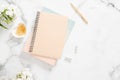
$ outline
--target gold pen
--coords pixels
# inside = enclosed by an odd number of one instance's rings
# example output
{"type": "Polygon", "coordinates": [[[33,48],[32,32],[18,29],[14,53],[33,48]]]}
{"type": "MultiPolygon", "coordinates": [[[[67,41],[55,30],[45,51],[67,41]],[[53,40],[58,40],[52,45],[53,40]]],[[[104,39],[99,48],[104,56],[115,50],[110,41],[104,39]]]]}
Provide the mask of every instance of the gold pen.
{"type": "Polygon", "coordinates": [[[78,9],[71,3],[70,6],[71,4],[71,6],[74,10],[82,19],[87,25],[88,23],[88,22],[78,9]]]}

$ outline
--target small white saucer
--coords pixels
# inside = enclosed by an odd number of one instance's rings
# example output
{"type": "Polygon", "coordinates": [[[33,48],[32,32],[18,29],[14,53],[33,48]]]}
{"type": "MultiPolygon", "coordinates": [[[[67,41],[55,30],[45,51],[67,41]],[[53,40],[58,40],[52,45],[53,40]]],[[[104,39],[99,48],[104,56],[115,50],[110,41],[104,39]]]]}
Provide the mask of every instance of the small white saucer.
{"type": "Polygon", "coordinates": [[[16,34],[16,30],[15,28],[12,32],[12,35],[16,38],[24,38],[26,36],[24,35],[19,36],[16,34]]]}
{"type": "Polygon", "coordinates": [[[21,35],[21,36],[16,34],[17,26],[18,26],[20,22],[21,23],[25,24],[21,18],[19,18],[15,21],[15,25],[14,23],[13,28],[11,32],[14,37],[17,38],[24,38],[26,34],[25,35],[21,35]]]}

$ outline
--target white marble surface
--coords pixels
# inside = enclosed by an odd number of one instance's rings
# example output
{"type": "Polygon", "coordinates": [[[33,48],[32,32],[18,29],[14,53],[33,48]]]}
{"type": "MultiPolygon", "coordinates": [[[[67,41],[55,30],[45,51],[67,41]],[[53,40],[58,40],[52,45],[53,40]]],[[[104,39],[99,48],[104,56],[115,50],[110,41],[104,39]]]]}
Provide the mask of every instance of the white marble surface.
{"type": "MultiPolygon", "coordinates": [[[[111,80],[110,74],[116,66],[120,64],[120,12],[119,12],[114,8],[106,5],[106,3],[103,3],[99,0],[14,0],[16,4],[20,6],[22,9],[27,20],[27,26],[28,34],[30,33],[33,23],[35,16],[35,14],[37,10],[41,10],[41,6],[44,6],[49,8],[61,14],[69,17],[75,21],[76,23],[72,32],[65,46],[62,57],[58,62],[56,66],[51,70],[50,70],[37,62],[33,61],[28,58],[31,61],[26,62],[28,65],[33,64],[30,66],[35,76],[35,80],[111,80]],[[79,9],[85,16],[88,21],[88,25],[84,24],[84,23],[78,15],[74,12],[70,6],[71,1],[75,5],[80,8],[79,9]],[[71,57],[72,59],[71,63],[68,62],[63,59],[66,57],[71,57]],[[77,45],[77,53],[75,53],[75,48],[77,45]]],[[[10,31],[2,31],[0,34],[0,60],[3,64],[5,59],[6,61],[6,54],[8,57],[11,53],[9,48],[6,44],[6,41],[8,37],[8,33],[10,31]],[[7,37],[3,37],[6,36],[7,36],[7,37]]],[[[7,70],[10,72],[14,71],[18,71],[23,67],[17,57],[13,57],[7,64],[7,70]]],[[[120,8],[119,6],[120,2],[119,0],[108,0],[116,4],[117,7],[120,8]]],[[[16,50],[16,53],[20,53],[19,50],[16,50]]],[[[17,49],[21,48],[18,45],[16,49],[17,49]]]]}

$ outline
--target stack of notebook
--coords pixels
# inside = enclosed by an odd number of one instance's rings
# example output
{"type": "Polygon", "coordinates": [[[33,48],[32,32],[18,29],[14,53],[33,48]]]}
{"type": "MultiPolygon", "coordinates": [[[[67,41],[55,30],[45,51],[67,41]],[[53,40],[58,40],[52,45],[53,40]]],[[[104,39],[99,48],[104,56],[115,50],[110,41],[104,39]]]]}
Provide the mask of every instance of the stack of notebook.
{"type": "Polygon", "coordinates": [[[74,22],[66,17],[61,15],[59,15],[50,10],[46,8],[44,8],[42,12],[37,12],[37,14],[35,24],[33,31],[33,32],[28,40],[26,41],[24,49],[24,52],[29,54],[40,60],[53,66],[55,65],[58,59],[60,59],[65,43],[70,33],[73,28],[74,24],[74,22]]]}

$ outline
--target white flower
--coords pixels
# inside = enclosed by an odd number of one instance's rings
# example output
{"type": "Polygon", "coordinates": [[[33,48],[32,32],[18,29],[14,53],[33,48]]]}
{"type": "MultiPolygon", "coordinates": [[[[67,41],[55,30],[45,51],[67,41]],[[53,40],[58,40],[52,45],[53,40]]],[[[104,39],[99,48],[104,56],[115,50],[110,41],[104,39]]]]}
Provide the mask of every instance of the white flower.
{"type": "Polygon", "coordinates": [[[14,13],[14,14],[19,17],[20,15],[21,17],[21,13],[17,6],[11,5],[10,5],[8,9],[11,11],[12,9],[14,13]]]}
{"type": "Polygon", "coordinates": [[[17,73],[17,77],[19,75],[21,76],[16,78],[18,79],[15,80],[33,80],[32,74],[30,70],[27,68],[25,69],[18,74],[17,73]]]}
{"type": "Polygon", "coordinates": [[[8,11],[10,10],[6,11],[6,15],[8,15],[12,17],[14,14],[14,12],[12,11],[8,11]]]}
{"type": "Polygon", "coordinates": [[[32,77],[32,74],[30,70],[28,69],[24,69],[22,73],[24,75],[29,75],[27,76],[32,77]]]}

